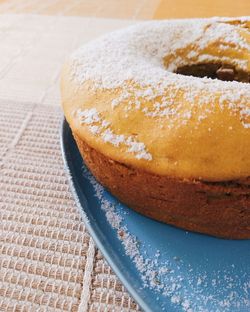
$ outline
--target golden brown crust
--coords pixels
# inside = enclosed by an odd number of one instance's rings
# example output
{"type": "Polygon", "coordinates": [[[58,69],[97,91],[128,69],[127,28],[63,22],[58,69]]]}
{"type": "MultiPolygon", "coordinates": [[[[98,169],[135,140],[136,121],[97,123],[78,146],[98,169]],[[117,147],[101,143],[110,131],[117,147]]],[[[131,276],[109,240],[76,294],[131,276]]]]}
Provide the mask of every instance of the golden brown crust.
{"type": "Polygon", "coordinates": [[[234,239],[246,239],[250,238],[250,192],[249,188],[250,184],[249,178],[243,181],[239,181],[217,182],[219,183],[185,180],[171,178],[154,174],[135,168],[126,165],[110,159],[91,147],[84,141],[74,134],[79,150],[87,165],[99,182],[109,189],[111,193],[138,212],[154,219],[192,231],[209,234],[215,236],[234,239]]]}

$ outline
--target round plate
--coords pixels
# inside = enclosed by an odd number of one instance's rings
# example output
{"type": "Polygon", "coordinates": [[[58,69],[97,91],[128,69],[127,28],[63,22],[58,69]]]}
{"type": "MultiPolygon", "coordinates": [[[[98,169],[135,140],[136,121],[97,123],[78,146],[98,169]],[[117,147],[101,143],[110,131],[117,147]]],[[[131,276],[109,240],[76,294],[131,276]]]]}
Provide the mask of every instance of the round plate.
{"type": "Polygon", "coordinates": [[[68,174],[72,191],[87,228],[94,241],[112,268],[126,288],[144,311],[172,311],[203,312],[228,311],[236,312],[250,311],[249,291],[250,287],[250,240],[225,240],[186,231],[152,220],[135,212],[120,202],[101,186],[95,180],[85,166],[73,138],[68,124],[64,120],[61,132],[61,146],[66,170],[68,174]]]}

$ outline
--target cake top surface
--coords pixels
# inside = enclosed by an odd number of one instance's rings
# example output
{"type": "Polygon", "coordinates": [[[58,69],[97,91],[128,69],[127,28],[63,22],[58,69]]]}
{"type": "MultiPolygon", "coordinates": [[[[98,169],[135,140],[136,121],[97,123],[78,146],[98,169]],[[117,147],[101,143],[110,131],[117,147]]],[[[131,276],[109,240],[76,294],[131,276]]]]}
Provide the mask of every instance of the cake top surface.
{"type": "Polygon", "coordinates": [[[178,68],[198,64],[216,64],[225,65],[239,77],[249,77],[250,69],[250,17],[222,18],[146,22],[108,34],[82,47],[72,55],[63,72],[62,89],[65,115],[71,126],[82,138],[109,157],[158,173],[212,180],[249,176],[250,172],[250,164],[246,157],[250,158],[248,143],[250,139],[250,84],[236,81],[221,81],[217,79],[203,78],[177,74],[178,68]],[[210,166],[216,167],[210,176],[210,166]],[[197,152],[197,157],[193,157],[193,152],[197,152]],[[235,169],[230,169],[234,163],[235,169]],[[213,173],[218,170],[217,176],[213,173]],[[207,166],[205,170],[200,167],[207,166]],[[206,140],[207,146],[203,146],[206,140]]]}

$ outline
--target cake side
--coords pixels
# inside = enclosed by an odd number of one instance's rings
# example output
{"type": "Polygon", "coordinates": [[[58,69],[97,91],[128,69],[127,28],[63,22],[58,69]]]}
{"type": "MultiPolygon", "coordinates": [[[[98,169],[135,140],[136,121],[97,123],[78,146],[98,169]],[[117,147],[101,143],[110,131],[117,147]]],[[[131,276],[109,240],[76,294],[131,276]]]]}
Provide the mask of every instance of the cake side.
{"type": "Polygon", "coordinates": [[[202,181],[196,181],[176,179],[149,173],[116,161],[107,157],[91,147],[74,133],[74,137],[85,163],[100,183],[109,189],[109,191],[125,204],[142,214],[159,221],[192,231],[230,239],[250,239],[250,177],[241,181],[225,181],[221,183],[214,183],[202,181]]]}

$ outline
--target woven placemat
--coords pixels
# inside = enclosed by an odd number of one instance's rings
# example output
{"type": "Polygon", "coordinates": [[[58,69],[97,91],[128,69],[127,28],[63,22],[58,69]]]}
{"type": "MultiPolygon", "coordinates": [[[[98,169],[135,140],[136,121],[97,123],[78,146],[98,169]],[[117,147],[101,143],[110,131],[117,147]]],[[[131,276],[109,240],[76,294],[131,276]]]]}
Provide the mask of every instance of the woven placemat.
{"type": "Polygon", "coordinates": [[[62,115],[60,108],[43,105],[39,105],[1,100],[0,105],[0,234],[0,311],[138,311],[138,307],[127,293],[99,252],[85,229],[71,194],[63,166],[60,148],[60,126],[62,115]]]}

